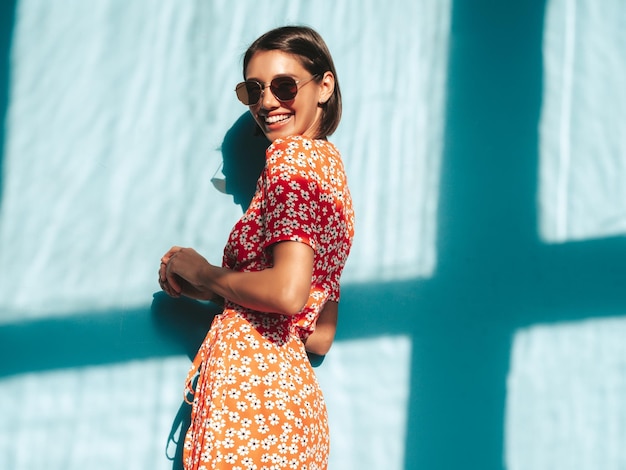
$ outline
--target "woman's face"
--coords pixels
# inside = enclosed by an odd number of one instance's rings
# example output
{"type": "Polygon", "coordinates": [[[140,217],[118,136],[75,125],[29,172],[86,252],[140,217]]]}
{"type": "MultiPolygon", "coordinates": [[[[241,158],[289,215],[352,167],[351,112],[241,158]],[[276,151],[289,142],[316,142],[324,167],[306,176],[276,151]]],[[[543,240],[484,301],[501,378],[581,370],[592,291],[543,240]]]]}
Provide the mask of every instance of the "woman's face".
{"type": "Polygon", "coordinates": [[[317,104],[327,101],[334,89],[334,78],[330,72],[325,73],[321,81],[311,80],[312,76],[294,56],[277,50],[257,52],[253,55],[248,64],[246,71],[246,80],[256,80],[265,87],[257,104],[249,106],[250,111],[258,124],[270,141],[280,138],[295,135],[301,135],[311,138],[315,138],[322,114],[322,108],[317,104]],[[286,76],[291,77],[299,82],[297,94],[293,100],[287,101],[279,101],[271,92],[269,84],[274,78],[286,76]]]}

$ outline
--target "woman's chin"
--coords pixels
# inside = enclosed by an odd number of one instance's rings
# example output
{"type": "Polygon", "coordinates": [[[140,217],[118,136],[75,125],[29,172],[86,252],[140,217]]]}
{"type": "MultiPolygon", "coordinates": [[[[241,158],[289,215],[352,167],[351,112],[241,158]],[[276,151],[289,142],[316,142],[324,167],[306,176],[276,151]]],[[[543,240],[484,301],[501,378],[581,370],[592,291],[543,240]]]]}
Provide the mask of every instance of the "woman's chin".
{"type": "Polygon", "coordinates": [[[276,123],[270,124],[265,123],[262,127],[263,132],[270,141],[272,141],[278,138],[283,138],[289,136],[294,135],[295,131],[292,125],[293,117],[289,117],[291,118],[276,123]]]}

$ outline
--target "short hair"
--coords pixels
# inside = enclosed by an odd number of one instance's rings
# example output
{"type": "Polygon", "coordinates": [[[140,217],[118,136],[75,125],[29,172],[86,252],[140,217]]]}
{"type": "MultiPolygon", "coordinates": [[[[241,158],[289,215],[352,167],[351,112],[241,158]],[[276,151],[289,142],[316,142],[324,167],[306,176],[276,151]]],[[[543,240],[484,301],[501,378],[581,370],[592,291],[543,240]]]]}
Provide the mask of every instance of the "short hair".
{"type": "Polygon", "coordinates": [[[244,80],[247,67],[254,54],[260,51],[267,51],[278,50],[295,56],[306,70],[316,77],[315,80],[319,83],[327,70],[334,74],[335,86],[333,93],[327,102],[320,105],[322,109],[322,115],[316,138],[324,138],[332,134],[338,126],[341,118],[342,110],[341,94],[336,70],[329,50],[323,38],[312,28],[305,26],[283,26],[269,31],[261,36],[251,44],[244,55],[243,64],[243,70],[244,80]]]}

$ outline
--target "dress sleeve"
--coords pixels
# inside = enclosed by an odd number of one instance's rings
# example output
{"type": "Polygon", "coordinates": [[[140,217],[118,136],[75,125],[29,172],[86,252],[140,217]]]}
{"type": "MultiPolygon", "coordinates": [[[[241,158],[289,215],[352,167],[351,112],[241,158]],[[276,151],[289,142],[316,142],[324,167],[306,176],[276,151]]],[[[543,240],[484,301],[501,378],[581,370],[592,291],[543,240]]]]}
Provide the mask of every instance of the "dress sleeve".
{"type": "Polygon", "coordinates": [[[319,201],[318,177],[311,141],[300,137],[276,140],[267,150],[265,178],[263,182],[266,199],[265,223],[266,228],[264,245],[266,249],[273,244],[282,241],[295,241],[306,243],[317,251],[319,227],[318,213],[319,201]]]}

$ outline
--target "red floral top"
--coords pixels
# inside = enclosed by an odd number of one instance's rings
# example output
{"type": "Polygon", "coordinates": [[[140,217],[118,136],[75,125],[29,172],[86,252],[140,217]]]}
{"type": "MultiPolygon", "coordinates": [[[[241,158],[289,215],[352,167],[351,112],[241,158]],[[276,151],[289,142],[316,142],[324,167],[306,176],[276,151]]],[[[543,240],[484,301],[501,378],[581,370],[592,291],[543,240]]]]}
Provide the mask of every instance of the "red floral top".
{"type": "Polygon", "coordinates": [[[340,156],[335,147],[327,141],[291,137],[283,140],[275,140],[266,153],[266,165],[257,185],[257,190],[249,208],[233,229],[224,252],[223,266],[240,271],[258,271],[272,266],[271,246],[278,241],[293,240],[308,244],[314,249],[314,268],[308,302],[300,313],[294,316],[257,312],[226,300],[223,313],[216,317],[195,359],[186,381],[185,400],[192,404],[191,421],[184,440],[183,461],[185,470],[216,468],[276,468],[327,469],[329,450],[328,418],[321,390],[305,352],[303,341],[314,329],[318,316],[326,301],[339,299],[339,279],[350,249],[354,230],[352,205],[340,156]]]}
{"type": "MultiPolygon", "coordinates": [[[[351,198],[341,157],[335,146],[326,140],[312,140],[298,135],[284,139],[276,139],[266,151],[266,165],[258,181],[256,192],[247,211],[234,227],[224,251],[223,266],[240,271],[258,271],[272,266],[270,246],[275,243],[288,240],[306,243],[314,249],[314,269],[309,300],[301,312],[293,318],[303,340],[313,331],[320,311],[328,300],[338,301],[340,294],[339,280],[350,250],[354,234],[354,216],[351,198]]],[[[227,303],[225,307],[242,311],[242,307],[227,303]]]]}

